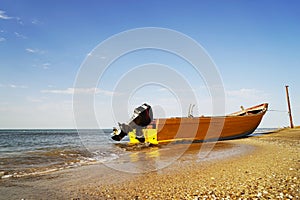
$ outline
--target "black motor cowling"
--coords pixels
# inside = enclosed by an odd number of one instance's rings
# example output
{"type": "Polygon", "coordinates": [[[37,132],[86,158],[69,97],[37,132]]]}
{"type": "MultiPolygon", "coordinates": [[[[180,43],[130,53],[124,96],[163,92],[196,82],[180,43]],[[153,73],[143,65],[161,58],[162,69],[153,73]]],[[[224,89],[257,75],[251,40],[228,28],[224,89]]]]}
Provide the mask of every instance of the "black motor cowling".
{"type": "Polygon", "coordinates": [[[145,103],[143,105],[136,108],[135,107],[133,118],[132,116],[131,121],[133,121],[135,125],[136,126],[144,127],[150,124],[153,119],[153,114],[151,106],[145,103]]]}
{"type": "MultiPolygon", "coordinates": [[[[145,140],[143,137],[142,129],[148,125],[150,124],[153,119],[153,114],[151,106],[145,103],[144,104],[136,108],[135,108],[133,116],[131,118],[128,123],[124,123],[120,124],[119,122],[120,131],[121,130],[119,134],[114,134],[112,137],[113,140],[119,141],[124,137],[130,132],[134,129],[136,129],[136,134],[137,138],[140,142],[144,142],[145,140]]],[[[118,132],[116,131],[118,130],[114,128],[114,133],[118,132]]]]}

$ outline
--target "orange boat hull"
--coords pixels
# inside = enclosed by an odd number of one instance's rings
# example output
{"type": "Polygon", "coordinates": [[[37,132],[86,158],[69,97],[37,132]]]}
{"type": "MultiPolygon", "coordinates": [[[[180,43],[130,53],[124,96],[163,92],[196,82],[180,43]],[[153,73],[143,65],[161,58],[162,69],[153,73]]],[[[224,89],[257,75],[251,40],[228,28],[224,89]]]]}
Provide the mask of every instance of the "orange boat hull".
{"type": "Polygon", "coordinates": [[[239,116],[242,112],[238,112],[231,115],[220,117],[204,117],[182,118],[178,118],[156,119],[157,139],[159,143],[163,142],[167,142],[179,140],[194,140],[203,141],[216,140],[231,139],[248,135],[255,131],[262,119],[267,109],[268,104],[262,104],[257,106],[250,108],[244,111],[250,113],[239,116]],[[251,111],[256,110],[261,109],[261,111],[251,115],[251,111]]]}
{"type": "MultiPolygon", "coordinates": [[[[143,131],[145,139],[145,141],[154,144],[165,143],[170,142],[186,140],[193,141],[208,141],[217,140],[232,139],[245,136],[250,134],[254,132],[259,125],[263,117],[266,112],[268,107],[267,103],[246,109],[242,108],[242,110],[231,114],[226,116],[214,117],[188,117],[166,118],[161,118],[153,120],[151,124],[146,127],[143,131]]],[[[140,142],[136,139],[135,130],[129,133],[130,143],[134,144],[140,142]]]]}

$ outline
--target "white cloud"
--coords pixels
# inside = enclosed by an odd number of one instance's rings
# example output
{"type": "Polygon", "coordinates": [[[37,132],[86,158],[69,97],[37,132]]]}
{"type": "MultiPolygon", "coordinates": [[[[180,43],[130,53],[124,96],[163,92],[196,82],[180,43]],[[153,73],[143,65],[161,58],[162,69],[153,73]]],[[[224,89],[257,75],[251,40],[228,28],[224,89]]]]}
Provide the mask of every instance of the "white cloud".
{"type": "Polygon", "coordinates": [[[46,70],[50,69],[51,63],[47,62],[44,63],[32,64],[32,67],[38,68],[46,70]]]}
{"type": "Polygon", "coordinates": [[[43,50],[29,48],[24,49],[29,53],[36,54],[43,54],[46,52],[43,50]]]}
{"type": "Polygon", "coordinates": [[[46,98],[40,98],[32,97],[28,97],[26,98],[28,102],[39,103],[43,102],[45,99],[46,98]]]}
{"type": "Polygon", "coordinates": [[[7,15],[5,11],[1,10],[0,11],[0,21],[1,19],[4,20],[8,20],[13,19],[17,21],[17,23],[21,24],[19,25],[24,25],[24,24],[21,19],[22,18],[16,17],[12,17],[7,15]]]}
{"type": "Polygon", "coordinates": [[[30,53],[35,53],[36,51],[36,50],[28,48],[25,50],[30,53]]]}
{"type": "Polygon", "coordinates": [[[2,37],[0,37],[0,42],[2,42],[6,41],[6,39],[2,37]]]}
{"type": "Polygon", "coordinates": [[[264,92],[256,89],[251,89],[241,88],[243,89],[235,90],[230,90],[226,91],[226,93],[228,97],[243,98],[255,98],[259,97],[264,94],[264,92]]]}
{"type": "Polygon", "coordinates": [[[26,36],[21,34],[17,32],[14,32],[14,34],[15,34],[17,38],[23,39],[27,39],[27,37],[26,36]]]}
{"type": "Polygon", "coordinates": [[[30,22],[35,25],[42,24],[39,20],[35,19],[34,19],[30,22]]]}
{"type": "Polygon", "coordinates": [[[101,59],[102,60],[108,59],[107,58],[107,56],[101,55],[95,55],[90,52],[90,53],[87,54],[87,57],[94,56],[97,58],[101,59]]]}
{"type": "Polygon", "coordinates": [[[160,92],[164,92],[168,91],[168,89],[163,87],[162,87],[157,90],[160,92]]]}
{"type": "Polygon", "coordinates": [[[9,20],[7,19],[11,19],[14,17],[7,16],[5,13],[7,12],[0,10],[0,19],[9,20]]]}
{"type": "Polygon", "coordinates": [[[66,88],[68,89],[60,90],[41,90],[42,93],[62,94],[95,94],[102,94],[108,96],[119,95],[119,93],[114,92],[100,89],[98,88],[66,88]]]}
{"type": "Polygon", "coordinates": [[[46,70],[50,68],[49,67],[52,65],[49,63],[45,63],[41,66],[44,67],[42,68],[46,70]]]}
{"type": "Polygon", "coordinates": [[[12,88],[16,89],[19,88],[23,89],[28,88],[27,86],[23,85],[8,84],[4,85],[6,84],[0,84],[0,88],[12,88]]]}
{"type": "Polygon", "coordinates": [[[27,86],[23,85],[18,85],[10,84],[9,87],[12,88],[24,88],[22,89],[27,88],[29,88],[27,86]]]}
{"type": "Polygon", "coordinates": [[[42,93],[46,93],[59,94],[73,94],[74,92],[74,88],[67,88],[69,89],[61,90],[41,90],[42,93]]]}

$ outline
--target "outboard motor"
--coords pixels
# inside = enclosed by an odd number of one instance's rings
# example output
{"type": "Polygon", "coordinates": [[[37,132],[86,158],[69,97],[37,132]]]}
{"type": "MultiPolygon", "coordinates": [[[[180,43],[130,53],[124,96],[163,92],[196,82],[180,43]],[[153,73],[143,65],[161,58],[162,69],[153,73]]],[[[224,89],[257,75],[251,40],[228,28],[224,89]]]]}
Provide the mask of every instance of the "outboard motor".
{"type": "Polygon", "coordinates": [[[137,139],[141,142],[145,142],[145,139],[143,135],[142,129],[148,125],[150,124],[153,119],[153,114],[151,106],[145,103],[144,104],[136,108],[135,108],[133,116],[131,118],[128,123],[123,123],[121,124],[119,123],[120,130],[113,128],[113,134],[112,139],[118,141],[119,141],[123,138],[130,132],[134,129],[136,129],[136,139],[137,139]]]}

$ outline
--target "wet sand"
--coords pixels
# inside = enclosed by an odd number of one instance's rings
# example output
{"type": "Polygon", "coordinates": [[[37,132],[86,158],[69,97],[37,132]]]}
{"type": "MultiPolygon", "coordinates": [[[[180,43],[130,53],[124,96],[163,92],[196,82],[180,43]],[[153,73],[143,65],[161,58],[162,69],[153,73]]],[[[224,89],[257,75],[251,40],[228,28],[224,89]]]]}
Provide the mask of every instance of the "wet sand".
{"type": "Polygon", "coordinates": [[[204,153],[199,154],[200,149],[205,147],[208,151],[211,144],[196,143],[191,145],[185,144],[175,144],[165,147],[155,147],[135,149],[129,149],[129,155],[109,165],[97,164],[51,173],[41,176],[4,179],[0,180],[0,199],[130,199],[231,199],[300,199],[300,128],[287,129],[277,132],[258,136],[219,142],[214,146],[214,150],[208,154],[204,153]],[[135,171],[140,173],[131,173],[135,171]]]}

